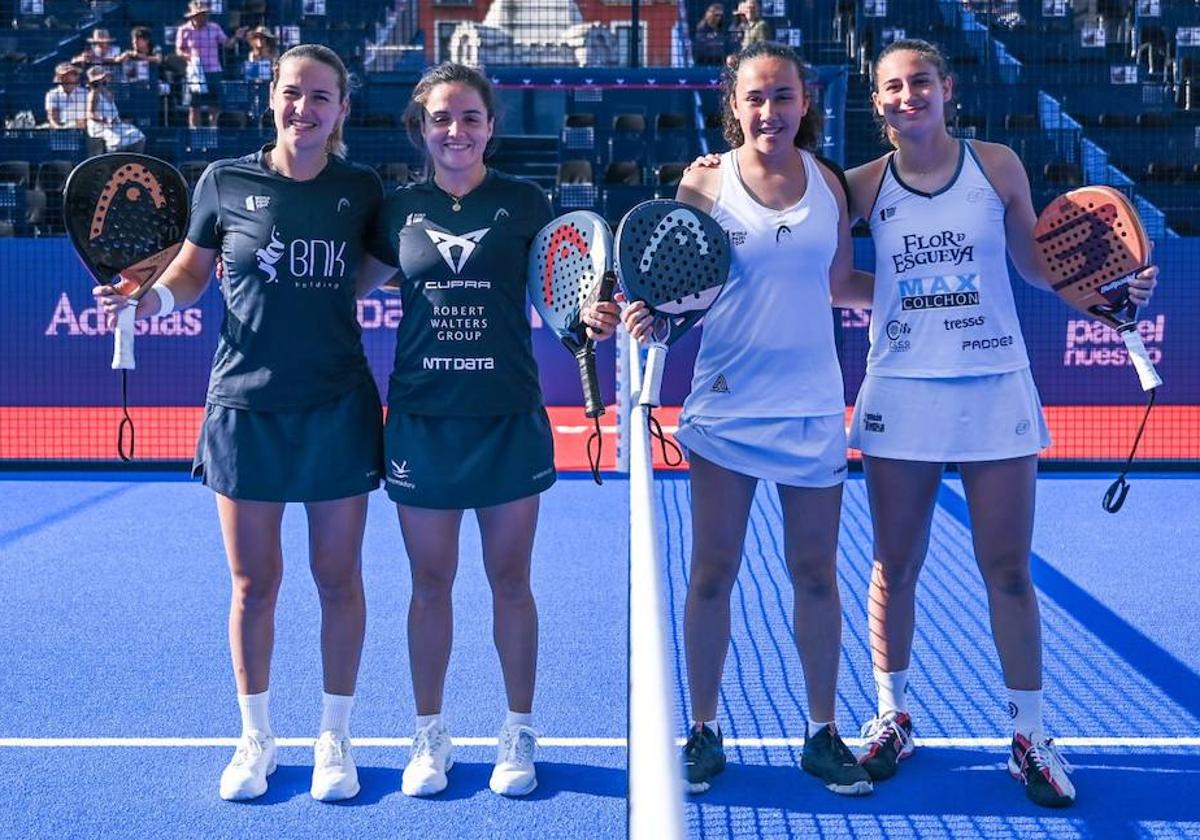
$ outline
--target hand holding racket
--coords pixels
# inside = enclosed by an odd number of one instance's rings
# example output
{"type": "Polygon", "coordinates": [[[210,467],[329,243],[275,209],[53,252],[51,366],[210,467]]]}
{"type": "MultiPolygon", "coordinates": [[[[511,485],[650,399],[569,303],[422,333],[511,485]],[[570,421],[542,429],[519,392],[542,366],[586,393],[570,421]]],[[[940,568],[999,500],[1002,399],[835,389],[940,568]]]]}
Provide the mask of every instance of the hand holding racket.
{"type": "Polygon", "coordinates": [[[1122,337],[1144,391],[1150,392],[1148,404],[1125,467],[1106,493],[1102,504],[1108,512],[1116,513],[1123,504],[1129,489],[1125,480],[1162,381],[1149,358],[1137,326],[1137,306],[1149,300],[1157,281],[1157,269],[1149,264],[1151,245],[1136,211],[1121,192],[1105,185],[1076,189],[1053,200],[1040,214],[1034,232],[1053,289],[1070,307],[1106,323],[1122,337]]]}
{"type": "Polygon", "coordinates": [[[1041,213],[1034,230],[1034,236],[1047,268],[1053,290],[1072,308],[1106,323],[1122,337],[1143,389],[1149,392],[1163,382],[1150,360],[1137,327],[1137,307],[1148,301],[1156,283],[1157,269],[1149,264],[1151,245],[1136,211],[1123,194],[1108,186],[1093,186],[1071,191],[1053,200],[1041,213]]]}
{"type": "Polygon", "coordinates": [[[189,211],[188,186],[179,171],[164,161],[145,155],[120,153],[95,156],[76,166],[64,184],[64,224],[78,256],[100,287],[94,293],[110,298],[107,289],[133,303],[116,311],[112,368],[122,370],[122,405],[124,417],[118,432],[118,451],[123,460],[131,460],[133,448],[132,427],[128,413],[126,372],[135,368],[133,348],[135,304],[156,281],[179,251],[186,234],[189,211]],[[124,430],[130,428],[130,442],[128,454],[124,445],[124,430]]]}
{"type": "Polygon", "coordinates": [[[728,276],[731,254],[725,232],[709,215],[694,207],[677,201],[655,200],[636,205],[622,220],[616,236],[617,274],[630,306],[624,319],[635,339],[649,338],[649,347],[639,404],[654,407],[660,404],[661,383],[667,349],[704,315],[719,295],[728,276]]]}
{"type": "Polygon", "coordinates": [[[597,375],[593,337],[606,338],[615,324],[616,307],[612,302],[616,276],[612,272],[612,233],[602,217],[591,211],[575,211],[554,219],[537,234],[532,242],[527,277],[527,288],[532,303],[544,322],[577,360],[584,399],[585,416],[594,421],[596,428],[586,444],[594,480],[602,484],[599,474],[602,440],[599,419],[605,412],[597,375]]]}

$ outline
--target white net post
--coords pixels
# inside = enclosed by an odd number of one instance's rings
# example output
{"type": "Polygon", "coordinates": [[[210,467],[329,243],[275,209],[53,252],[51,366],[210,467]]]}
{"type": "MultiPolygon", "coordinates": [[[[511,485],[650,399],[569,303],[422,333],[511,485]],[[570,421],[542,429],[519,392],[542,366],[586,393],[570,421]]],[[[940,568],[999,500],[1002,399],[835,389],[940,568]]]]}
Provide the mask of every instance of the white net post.
{"type": "MultiPolygon", "coordinates": [[[[654,514],[653,474],[646,408],[635,405],[629,415],[630,529],[629,610],[628,837],[632,840],[681,840],[684,836],[682,771],[675,739],[676,725],[668,659],[669,645],[664,618],[663,566],[654,514]]],[[[619,338],[626,347],[630,387],[640,391],[640,353],[635,341],[625,333],[619,338]]]]}

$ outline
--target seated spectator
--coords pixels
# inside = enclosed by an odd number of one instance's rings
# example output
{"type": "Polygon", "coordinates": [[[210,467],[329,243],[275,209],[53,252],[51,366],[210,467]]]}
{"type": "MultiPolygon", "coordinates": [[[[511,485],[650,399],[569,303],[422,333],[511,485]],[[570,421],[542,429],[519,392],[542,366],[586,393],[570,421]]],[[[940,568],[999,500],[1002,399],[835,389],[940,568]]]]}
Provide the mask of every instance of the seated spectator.
{"type": "Polygon", "coordinates": [[[234,43],[217,24],[208,20],[209,8],[202,0],[192,0],[185,14],[186,22],[176,30],[176,51],[187,63],[187,73],[185,83],[185,101],[188,106],[188,127],[200,127],[202,116],[210,126],[219,107],[218,95],[216,83],[222,74],[220,48],[230,48],[234,43]]]}
{"type": "Polygon", "coordinates": [[[83,128],[85,124],[87,103],[87,92],[79,86],[80,70],[72,64],[63,62],[57,65],[55,69],[54,81],[57,85],[49,90],[44,98],[48,124],[51,128],[64,129],[83,128]]]}
{"type": "Polygon", "coordinates": [[[152,32],[148,27],[138,26],[131,31],[131,48],[120,54],[115,60],[123,66],[123,78],[129,82],[158,82],[158,71],[163,59],[162,52],[152,43],[152,32]]]}
{"type": "Polygon", "coordinates": [[[774,39],[773,27],[765,20],[761,16],[760,6],[758,0],[743,0],[738,6],[735,15],[740,19],[740,23],[735,25],[733,41],[738,49],[744,49],[755,43],[762,41],[770,41],[774,39]]]}
{"type": "Polygon", "coordinates": [[[277,58],[277,39],[270,29],[264,26],[259,26],[249,32],[247,39],[250,45],[250,52],[244,63],[243,70],[244,79],[248,82],[270,82],[273,64],[277,58]]]}
{"type": "Polygon", "coordinates": [[[724,6],[720,3],[712,3],[707,9],[703,17],[696,27],[694,45],[694,62],[698,65],[718,65],[723,62],[727,49],[727,36],[724,19],[724,6]]]}
{"type": "Polygon", "coordinates": [[[145,143],[145,136],[135,125],[121,120],[108,83],[110,79],[110,72],[101,66],[93,66],[87,72],[87,132],[89,137],[103,139],[107,151],[143,151],[145,143]]]}
{"type": "Polygon", "coordinates": [[[72,63],[84,66],[110,64],[116,62],[120,53],[115,41],[107,30],[102,28],[95,28],[87,42],[88,48],[73,59],[72,63]]]}

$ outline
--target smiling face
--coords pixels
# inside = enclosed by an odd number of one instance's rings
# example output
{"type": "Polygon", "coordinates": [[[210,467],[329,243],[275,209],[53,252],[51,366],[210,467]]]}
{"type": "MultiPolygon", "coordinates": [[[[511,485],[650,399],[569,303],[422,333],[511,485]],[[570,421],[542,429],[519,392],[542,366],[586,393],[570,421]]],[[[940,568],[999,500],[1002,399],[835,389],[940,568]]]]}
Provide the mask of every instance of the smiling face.
{"type": "Polygon", "coordinates": [[[430,91],[425,102],[421,131],[429,157],[436,170],[463,173],[472,171],[482,167],[483,156],[494,129],[494,120],[479,92],[469,84],[458,82],[436,84],[430,91]]]}
{"type": "Polygon", "coordinates": [[[292,57],[280,62],[278,77],[271,90],[271,106],[273,111],[278,145],[289,148],[293,153],[300,154],[326,149],[330,137],[349,111],[349,101],[342,94],[337,71],[325,63],[306,57],[292,57]]]}
{"type": "Polygon", "coordinates": [[[945,131],[945,106],[952,98],[952,81],[941,75],[936,64],[914,50],[899,50],[885,56],[876,66],[876,88],[872,95],[874,107],[890,129],[902,136],[916,137],[935,131],[945,131]]]}
{"type": "Polygon", "coordinates": [[[730,103],[745,141],[765,156],[791,149],[809,105],[807,93],[796,66],[792,61],[772,56],[760,56],[744,62],[738,67],[735,91],[730,103]]]}

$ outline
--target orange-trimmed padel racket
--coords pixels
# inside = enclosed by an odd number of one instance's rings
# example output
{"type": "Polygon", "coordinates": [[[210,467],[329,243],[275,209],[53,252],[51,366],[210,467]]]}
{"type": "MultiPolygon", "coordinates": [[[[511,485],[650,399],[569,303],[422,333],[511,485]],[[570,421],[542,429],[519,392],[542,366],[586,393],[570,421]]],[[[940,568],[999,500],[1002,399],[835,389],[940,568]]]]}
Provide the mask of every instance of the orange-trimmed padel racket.
{"type": "MultiPolygon", "coordinates": [[[[64,223],[77,255],[97,282],[114,286],[118,292],[136,302],[157,281],[182,246],[187,230],[189,214],[189,196],[186,181],[175,167],[154,157],[129,153],[98,155],[77,165],[64,184],[64,223]]],[[[118,431],[118,453],[124,461],[133,458],[134,438],[127,403],[127,371],[134,369],[134,304],[120,311],[115,329],[112,368],[122,370],[122,399],[123,419],[118,431]],[[129,428],[128,452],[123,433],[129,428]]]]}
{"type": "Polygon", "coordinates": [[[1104,506],[1110,513],[1119,510],[1129,489],[1124,477],[1131,464],[1162,380],[1151,362],[1137,327],[1137,306],[1129,298],[1129,282],[1137,272],[1148,266],[1151,246],[1136,210],[1123,194],[1109,186],[1089,186],[1071,191],[1052,200],[1039,216],[1034,231],[1034,236],[1048,270],[1053,290],[1071,307],[1110,326],[1121,336],[1144,391],[1149,392],[1148,406],[1124,469],[1105,495],[1104,506]]]}

